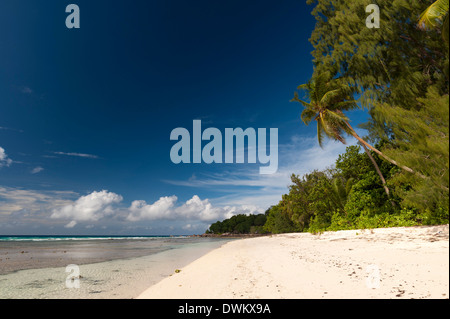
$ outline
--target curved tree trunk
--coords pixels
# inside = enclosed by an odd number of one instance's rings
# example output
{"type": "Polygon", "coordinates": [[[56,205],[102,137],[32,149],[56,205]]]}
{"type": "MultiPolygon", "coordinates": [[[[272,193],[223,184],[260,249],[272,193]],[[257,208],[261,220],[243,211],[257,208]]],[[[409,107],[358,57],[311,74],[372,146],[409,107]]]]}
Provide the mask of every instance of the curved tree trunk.
{"type": "Polygon", "coordinates": [[[366,146],[364,144],[360,143],[362,146],[365,152],[368,156],[372,162],[381,180],[386,193],[388,197],[390,196],[389,189],[386,184],[386,181],[378,165],[373,157],[370,153],[366,146]]]}
{"type": "Polygon", "coordinates": [[[417,172],[410,168],[406,166],[400,164],[394,160],[390,158],[383,153],[372,146],[362,139],[355,131],[350,125],[347,121],[345,121],[346,125],[350,128],[351,131],[353,136],[361,143],[365,146],[369,148],[382,157],[391,163],[402,169],[418,176],[424,179],[428,179],[428,177],[418,172],[417,172]]]}
{"type": "MultiPolygon", "coordinates": [[[[370,152],[364,144],[360,143],[362,146],[365,152],[368,156],[372,162],[382,182],[383,187],[386,193],[388,198],[390,198],[390,192],[385,179],[378,165],[373,157],[370,153],[370,152]]],[[[391,200],[391,204],[393,207],[397,207],[396,206],[395,202],[391,200]]]]}
{"type": "MultiPolygon", "coordinates": [[[[361,143],[365,146],[369,148],[382,157],[386,160],[400,168],[417,176],[423,179],[429,180],[430,178],[406,166],[400,164],[394,160],[384,154],[369,144],[360,137],[359,136],[347,121],[345,121],[346,125],[348,126],[351,131],[351,135],[353,136],[361,143]]],[[[435,185],[442,189],[449,192],[449,188],[442,185],[439,185],[433,182],[435,185]]]]}

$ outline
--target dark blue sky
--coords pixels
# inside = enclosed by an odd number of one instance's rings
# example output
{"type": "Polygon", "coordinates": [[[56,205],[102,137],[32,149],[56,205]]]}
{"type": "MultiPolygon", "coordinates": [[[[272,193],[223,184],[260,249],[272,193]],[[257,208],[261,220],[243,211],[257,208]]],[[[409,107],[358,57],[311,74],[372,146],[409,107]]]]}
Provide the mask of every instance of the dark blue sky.
{"type": "MultiPolygon", "coordinates": [[[[311,8],[301,1],[205,1],[143,1],[90,1],[76,0],[68,3],[58,0],[1,0],[0,7],[0,215],[3,224],[0,233],[202,233],[210,222],[234,213],[264,211],[271,203],[276,204],[289,182],[288,173],[302,173],[331,164],[344,147],[334,142],[320,151],[315,140],[315,127],[306,127],[299,119],[301,105],[289,102],[297,85],[308,81],[313,69],[309,38],[314,26],[311,8]],[[174,128],[184,127],[191,131],[193,119],[201,119],[203,127],[230,128],[279,128],[279,173],[269,176],[258,176],[259,164],[173,164],[168,156],[173,143],[168,137],[174,128]],[[81,29],[67,29],[65,6],[74,2],[80,7],[81,29]],[[132,211],[132,201],[141,200],[139,209],[132,211]]],[[[366,120],[365,112],[354,112],[352,118],[354,123],[366,120]]]]}

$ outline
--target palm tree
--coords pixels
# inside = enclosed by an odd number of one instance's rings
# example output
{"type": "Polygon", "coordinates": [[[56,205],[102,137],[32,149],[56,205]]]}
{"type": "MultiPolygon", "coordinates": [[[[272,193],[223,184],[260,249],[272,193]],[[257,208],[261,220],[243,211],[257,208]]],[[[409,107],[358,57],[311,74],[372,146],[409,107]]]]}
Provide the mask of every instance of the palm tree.
{"type": "Polygon", "coordinates": [[[431,4],[420,16],[418,23],[419,28],[424,29],[430,29],[438,27],[441,27],[441,31],[443,39],[445,40],[448,45],[449,41],[449,0],[437,0],[431,4]]]}
{"type": "Polygon", "coordinates": [[[353,178],[349,178],[346,182],[340,178],[334,178],[331,185],[331,194],[330,198],[338,208],[345,212],[345,204],[352,188],[355,182],[353,178]]]}
{"type": "Polygon", "coordinates": [[[358,107],[357,103],[353,98],[350,89],[338,79],[333,79],[328,71],[318,75],[305,84],[298,86],[298,90],[304,90],[310,103],[300,99],[296,91],[292,100],[302,104],[305,108],[301,114],[302,121],[307,125],[313,121],[317,121],[317,133],[319,145],[322,147],[324,136],[341,142],[346,143],[343,134],[346,133],[356,138],[363,147],[366,153],[371,160],[381,180],[386,193],[389,197],[389,191],[382,173],[373,157],[366,148],[370,149],[391,163],[411,173],[413,173],[423,178],[428,178],[410,168],[400,164],[366,142],[358,135],[349,123],[349,118],[342,112],[353,109],[358,107]]]}
{"type": "Polygon", "coordinates": [[[345,144],[345,140],[342,133],[349,131],[348,126],[342,124],[349,119],[341,112],[353,109],[358,107],[355,100],[351,96],[345,85],[343,85],[337,80],[332,81],[331,76],[329,72],[325,72],[318,75],[315,79],[311,79],[308,83],[300,85],[297,89],[304,90],[310,103],[300,99],[296,91],[292,100],[301,103],[305,108],[301,114],[302,121],[307,125],[313,120],[317,121],[317,135],[319,144],[322,148],[324,135],[332,139],[337,140],[345,144]]]}

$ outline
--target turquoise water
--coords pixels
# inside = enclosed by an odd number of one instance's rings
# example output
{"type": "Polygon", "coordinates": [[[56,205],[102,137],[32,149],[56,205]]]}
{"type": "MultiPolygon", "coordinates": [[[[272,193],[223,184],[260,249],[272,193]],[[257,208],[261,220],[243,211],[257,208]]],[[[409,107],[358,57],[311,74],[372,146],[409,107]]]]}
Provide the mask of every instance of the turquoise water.
{"type": "Polygon", "coordinates": [[[175,274],[177,270],[212,250],[220,246],[230,240],[205,238],[154,236],[125,237],[93,236],[26,236],[4,236],[0,243],[0,299],[9,298],[35,298],[39,299],[52,298],[135,298],[146,289],[169,275],[175,274]],[[70,274],[67,267],[74,265],[77,269],[79,287],[73,288],[67,286],[67,279],[70,274]]]}
{"type": "Polygon", "coordinates": [[[217,239],[204,238],[181,236],[0,236],[0,275],[10,273],[18,270],[55,267],[59,267],[70,264],[87,264],[119,259],[126,259],[155,254],[160,252],[198,243],[205,243],[217,241],[217,239]]]}
{"type": "Polygon", "coordinates": [[[67,236],[63,235],[59,236],[43,236],[41,235],[37,236],[33,235],[15,236],[0,236],[0,241],[73,241],[80,240],[78,241],[89,240],[116,240],[120,239],[135,240],[158,238],[185,238],[188,236],[67,236]]]}

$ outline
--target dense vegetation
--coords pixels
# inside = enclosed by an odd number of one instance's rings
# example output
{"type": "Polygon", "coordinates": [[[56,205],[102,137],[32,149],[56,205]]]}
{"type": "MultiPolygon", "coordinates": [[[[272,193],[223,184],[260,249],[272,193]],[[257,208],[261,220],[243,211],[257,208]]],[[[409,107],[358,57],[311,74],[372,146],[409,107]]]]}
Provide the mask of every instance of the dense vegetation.
{"type": "Polygon", "coordinates": [[[310,81],[299,86],[292,100],[300,103],[301,119],[307,125],[313,122],[317,125],[317,136],[320,146],[325,138],[345,143],[345,136],[355,137],[360,146],[350,146],[337,160],[334,167],[323,171],[314,171],[303,176],[292,175],[288,194],[283,195],[281,201],[269,209],[263,229],[272,233],[382,227],[448,223],[449,217],[449,58],[448,35],[448,1],[408,0],[377,0],[380,11],[380,28],[367,28],[365,7],[373,1],[327,0],[308,0],[308,4],[315,5],[312,12],[317,21],[310,40],[314,48],[312,53],[314,69],[310,81]],[[351,124],[350,109],[366,108],[371,119],[361,126],[367,130],[369,136],[359,137],[351,124]]]}
{"type": "Polygon", "coordinates": [[[396,182],[397,175],[402,174],[401,170],[394,165],[380,159],[376,154],[372,154],[387,180],[390,191],[389,197],[385,192],[382,183],[369,159],[359,146],[349,146],[344,154],[340,155],[336,162],[335,167],[324,171],[315,171],[302,177],[291,175],[292,184],[289,189],[289,193],[284,195],[281,201],[270,209],[264,229],[270,232],[275,233],[305,231],[316,232],[326,230],[334,230],[402,226],[409,226],[421,224],[439,224],[448,222],[448,205],[441,205],[433,209],[424,209],[414,205],[406,204],[401,196],[409,185],[396,182]]]}
{"type": "Polygon", "coordinates": [[[266,214],[250,215],[239,214],[232,217],[223,221],[218,221],[212,224],[209,229],[206,233],[221,234],[225,233],[242,234],[253,233],[251,234],[264,233],[263,227],[266,222],[266,214]]]}

